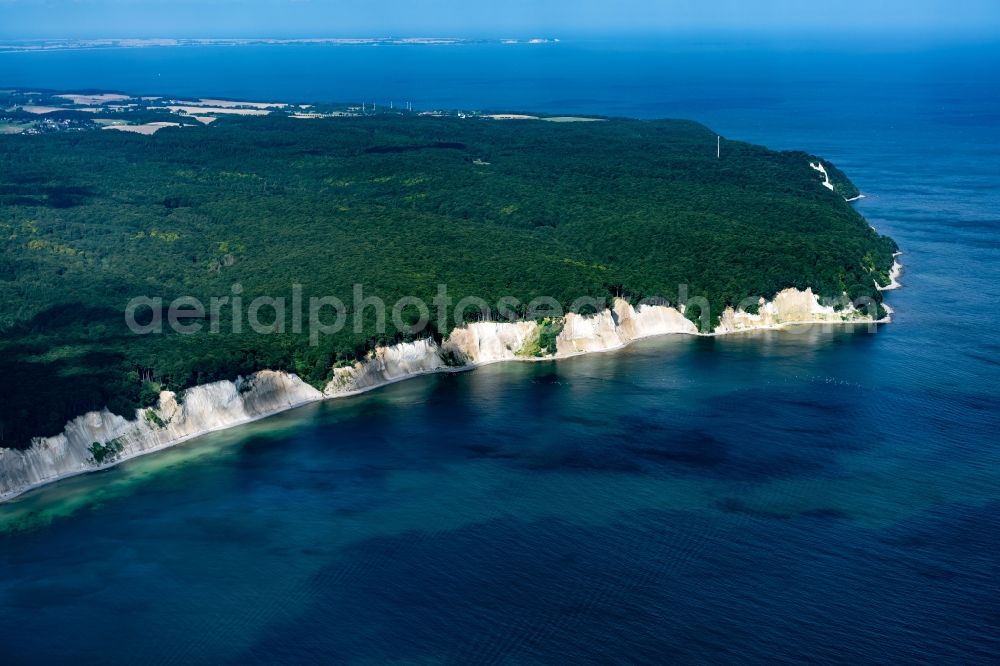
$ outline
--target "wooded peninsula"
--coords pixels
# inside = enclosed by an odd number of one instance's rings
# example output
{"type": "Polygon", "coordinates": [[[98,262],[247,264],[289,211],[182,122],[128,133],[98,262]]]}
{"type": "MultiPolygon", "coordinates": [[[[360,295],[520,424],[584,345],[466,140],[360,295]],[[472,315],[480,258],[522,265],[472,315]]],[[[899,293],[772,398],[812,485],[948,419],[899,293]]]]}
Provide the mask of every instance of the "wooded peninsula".
{"type": "MultiPolygon", "coordinates": [[[[100,129],[100,111],[8,109],[9,124],[73,118],[81,131],[3,133],[0,142],[0,447],[26,448],[33,437],[57,434],[68,419],[101,407],[134,419],[135,408],[155,404],[161,389],[176,390],[267,369],[286,370],[321,388],[337,366],[363,357],[374,347],[413,338],[390,321],[382,332],[371,317],[311,344],[305,331],[262,335],[221,322],[218,333],[138,335],[128,329],[122,312],[135,296],[211,298],[230,295],[237,283],[246,302],[259,295],[290,298],[293,285],[300,285],[304,297],[334,295],[352,308],[354,284],[389,303],[411,296],[431,303],[443,283],[454,302],[471,295],[496,304],[503,296],[517,299],[513,317],[529,316],[523,305],[543,295],[566,307],[584,295],[606,305],[616,295],[633,302],[654,296],[678,304],[680,287],[707,300],[715,320],[725,307],[794,287],[833,297],[882,299],[878,286],[888,284],[896,243],[874,231],[846,200],[859,192],[835,166],[805,152],[780,152],[724,138],[697,122],[674,120],[592,119],[592,123],[525,114],[415,113],[408,109],[358,113],[319,108],[274,108],[266,114],[216,113],[209,122],[190,120],[191,112],[122,106],[115,123],[166,123],[150,134],[100,129]],[[824,165],[830,187],[811,163],[824,165]]],[[[454,323],[432,320],[421,336],[447,336],[454,323]]],[[[483,315],[502,320],[512,312],[491,311],[483,315]]]]}

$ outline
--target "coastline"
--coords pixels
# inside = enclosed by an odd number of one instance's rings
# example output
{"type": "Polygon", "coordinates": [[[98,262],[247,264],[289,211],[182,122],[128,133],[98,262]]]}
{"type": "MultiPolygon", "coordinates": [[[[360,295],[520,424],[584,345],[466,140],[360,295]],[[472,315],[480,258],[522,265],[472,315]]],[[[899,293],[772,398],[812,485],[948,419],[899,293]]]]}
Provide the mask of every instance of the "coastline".
{"type": "Polygon", "coordinates": [[[0,449],[0,502],[8,502],[32,490],[76,475],[107,469],[137,457],[160,451],[206,434],[250,423],[314,402],[358,395],[401,381],[430,374],[463,372],[503,361],[540,362],[620,350],[637,340],[674,334],[712,337],[817,324],[872,325],[891,323],[892,310],[886,305],[886,316],[877,321],[850,308],[840,312],[821,305],[811,290],[785,289],[768,302],[763,300],[759,313],[752,315],[727,308],[715,331],[699,332],[681,311],[671,307],[641,305],[637,308],[618,298],[611,308],[588,316],[567,313],[556,341],[556,351],[543,356],[525,355],[525,349],[536,343],[540,327],[534,322],[476,322],[454,330],[441,345],[427,339],[379,348],[351,366],[334,368],[333,377],[322,391],[305,383],[294,374],[264,369],[250,376],[188,388],[181,404],[172,391],[162,391],[157,406],[137,410],[133,421],[103,410],[84,414],[68,422],[63,432],[52,437],[36,438],[27,450],[0,449]],[[109,447],[112,459],[99,463],[89,455],[92,446],[109,447]],[[445,358],[462,358],[460,366],[446,363],[445,358]]]}
{"type": "Polygon", "coordinates": [[[890,291],[898,289],[902,287],[902,284],[898,282],[898,278],[901,276],[904,266],[897,259],[903,252],[898,251],[893,254],[893,264],[889,274],[890,284],[884,287],[876,284],[876,288],[880,291],[890,291]]]}
{"type": "Polygon", "coordinates": [[[41,481],[25,487],[12,494],[0,493],[0,504],[11,501],[33,490],[67,479],[86,474],[110,469],[128,461],[165,450],[181,444],[187,441],[212,433],[248,424],[274,416],[281,413],[325,399],[320,397],[313,400],[306,400],[272,412],[255,415],[242,420],[210,428],[206,430],[185,435],[173,440],[169,440],[152,448],[146,449],[139,453],[121,457],[110,462],[89,468],[69,472],[57,477],[41,481]]]}

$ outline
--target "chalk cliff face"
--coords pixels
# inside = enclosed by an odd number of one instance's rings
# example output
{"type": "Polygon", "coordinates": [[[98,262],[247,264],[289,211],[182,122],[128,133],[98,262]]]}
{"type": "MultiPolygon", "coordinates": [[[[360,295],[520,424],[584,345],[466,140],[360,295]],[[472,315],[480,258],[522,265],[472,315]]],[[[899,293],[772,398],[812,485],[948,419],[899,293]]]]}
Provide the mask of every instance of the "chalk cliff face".
{"type": "Polygon", "coordinates": [[[725,310],[720,317],[720,322],[715,330],[715,334],[722,334],[753,329],[772,328],[795,323],[835,323],[873,321],[868,315],[855,309],[849,302],[839,311],[832,306],[823,306],[809,288],[805,290],[787,289],[779,292],[771,302],[761,300],[757,314],[752,314],[742,311],[736,311],[730,307],[725,310]]]}
{"type": "MultiPolygon", "coordinates": [[[[651,305],[634,306],[617,298],[610,309],[587,316],[570,313],[555,323],[563,326],[556,338],[554,355],[538,348],[540,328],[535,321],[471,323],[454,330],[441,345],[430,339],[377,348],[363,360],[332,370],[332,378],[321,393],[292,374],[263,370],[243,380],[218,382],[188,389],[180,403],[171,391],[162,392],[157,407],[138,411],[132,422],[105,410],[88,413],[69,422],[61,435],[37,439],[27,451],[0,449],[0,500],[8,499],[33,487],[79,473],[109,466],[127,459],[158,450],[203,433],[244,423],[319,399],[354,394],[420,374],[468,369],[484,364],[512,360],[544,360],[619,348],[636,339],[674,333],[699,334],[695,325],[674,307],[651,305]],[[91,448],[98,443],[98,455],[91,448]]],[[[762,301],[757,315],[727,308],[713,335],[796,323],[870,321],[870,317],[848,306],[840,311],[821,305],[811,290],[785,289],[771,301],[762,301]]]]}
{"type": "MultiPolygon", "coordinates": [[[[331,397],[353,394],[416,375],[439,371],[457,371],[499,361],[558,359],[584,353],[606,351],[622,347],[637,339],[668,334],[699,334],[695,325],[676,308],[656,305],[633,306],[623,299],[615,299],[611,308],[591,315],[566,314],[561,320],[562,329],[557,336],[555,353],[531,353],[538,340],[539,326],[534,322],[477,322],[455,329],[441,345],[425,340],[375,349],[365,360],[335,369],[333,378],[324,389],[324,396],[331,397]]],[[[833,306],[823,306],[809,288],[804,291],[791,288],[778,293],[772,302],[761,299],[758,314],[751,314],[726,308],[713,335],[802,323],[835,323],[872,321],[870,317],[848,304],[838,312],[833,306]]]]}
{"type": "Polygon", "coordinates": [[[332,380],[324,387],[323,396],[332,397],[352,394],[406,378],[439,370],[448,367],[441,355],[441,348],[432,340],[426,339],[408,343],[403,343],[388,347],[380,347],[371,352],[366,360],[348,366],[335,368],[332,380]]]}
{"type": "Polygon", "coordinates": [[[444,344],[444,350],[452,352],[472,364],[481,364],[514,359],[538,333],[538,324],[532,320],[523,322],[477,322],[468,324],[464,327],[453,330],[444,344]]]}
{"type": "Polygon", "coordinates": [[[897,289],[903,286],[897,281],[901,274],[903,266],[900,263],[897,258],[901,253],[898,252],[894,254],[894,261],[889,275],[890,281],[890,285],[882,286],[876,282],[876,288],[880,291],[888,291],[897,289]]]}
{"type": "Polygon", "coordinates": [[[535,321],[523,322],[475,322],[454,330],[441,346],[429,339],[377,348],[362,361],[334,369],[332,378],[323,391],[326,398],[353,394],[413,376],[438,371],[454,371],[494,362],[515,359],[537,335],[538,327],[535,321]]]}
{"type": "Polygon", "coordinates": [[[557,338],[557,358],[580,353],[609,350],[621,347],[636,339],[674,333],[697,334],[697,329],[694,323],[684,317],[682,313],[673,307],[650,305],[640,305],[637,309],[623,299],[615,299],[612,308],[590,316],[583,316],[572,313],[565,315],[563,329],[557,338]]]}
{"type": "Polygon", "coordinates": [[[0,448],[0,500],[7,499],[38,485],[83,472],[109,466],[207,432],[247,422],[322,398],[321,393],[292,374],[262,370],[246,379],[216,382],[188,389],[181,404],[171,391],[162,391],[157,408],[137,410],[135,420],[130,421],[106,410],[91,412],[70,421],[60,435],[36,439],[31,447],[23,451],[0,448]],[[99,463],[90,448],[96,443],[105,451],[99,463]]]}
{"type": "Polygon", "coordinates": [[[561,319],[562,329],[556,339],[556,352],[535,354],[540,328],[535,321],[503,322],[474,322],[454,330],[440,346],[430,339],[377,348],[362,361],[334,369],[332,379],[324,389],[324,396],[331,397],[353,394],[415,375],[438,371],[455,371],[495,362],[513,360],[540,360],[566,357],[581,353],[603,351],[619,348],[636,339],[671,333],[697,333],[696,327],[677,310],[669,307],[642,305],[637,309],[624,300],[616,299],[611,309],[587,316],[570,313],[561,319]]]}
{"type": "Polygon", "coordinates": [[[678,310],[671,307],[640,305],[638,309],[632,309],[626,301],[618,300],[615,305],[615,312],[619,314],[619,320],[624,333],[634,339],[674,333],[697,334],[697,329],[694,323],[689,320],[678,310]],[[623,312],[624,307],[629,309],[623,312]]]}

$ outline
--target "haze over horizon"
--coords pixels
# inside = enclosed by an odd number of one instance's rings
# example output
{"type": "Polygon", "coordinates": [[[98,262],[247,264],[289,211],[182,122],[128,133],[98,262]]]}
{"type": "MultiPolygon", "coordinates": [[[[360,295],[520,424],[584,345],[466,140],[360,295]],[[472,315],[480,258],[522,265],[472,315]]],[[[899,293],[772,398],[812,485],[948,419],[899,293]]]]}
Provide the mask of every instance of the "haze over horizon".
{"type": "Polygon", "coordinates": [[[48,0],[0,0],[0,37],[7,39],[168,38],[287,38],[373,36],[530,37],[588,33],[642,33],[732,31],[755,33],[876,32],[890,36],[919,34],[923,36],[973,35],[992,39],[1000,30],[1000,5],[991,0],[965,0],[957,12],[954,3],[937,0],[844,0],[838,3],[805,4],[795,0],[768,0],[756,3],[728,0],[711,2],[631,0],[610,3],[588,0],[543,2],[518,0],[483,5],[455,0],[385,0],[376,7],[360,0],[315,1],[311,0],[95,0],[80,1],[48,0]]]}

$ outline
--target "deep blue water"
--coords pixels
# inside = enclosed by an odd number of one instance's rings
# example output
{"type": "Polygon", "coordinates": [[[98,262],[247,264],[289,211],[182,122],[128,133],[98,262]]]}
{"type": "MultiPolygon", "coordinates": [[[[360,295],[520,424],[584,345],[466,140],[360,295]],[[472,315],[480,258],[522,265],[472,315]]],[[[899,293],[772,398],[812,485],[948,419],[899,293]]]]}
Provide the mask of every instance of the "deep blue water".
{"type": "Polygon", "coordinates": [[[995,663],[1000,651],[1000,321],[1000,46],[908,47],[904,44],[563,44],[544,47],[243,47],[0,54],[0,85],[308,100],[411,100],[416,107],[495,108],[696,118],[731,137],[822,154],[840,165],[868,196],[857,208],[905,250],[904,288],[889,295],[896,321],[874,332],[821,327],[711,339],[663,338],[615,352],[552,363],[496,365],[460,375],[419,378],[355,398],[315,405],[35,492],[0,508],[0,656],[3,663],[94,662],[218,663],[343,662],[545,663],[571,661],[634,663],[914,662],[995,663]]]}

